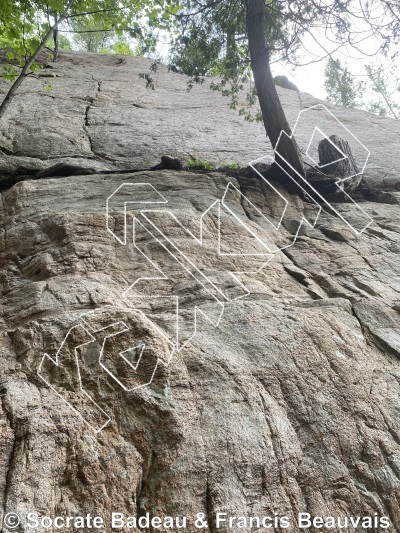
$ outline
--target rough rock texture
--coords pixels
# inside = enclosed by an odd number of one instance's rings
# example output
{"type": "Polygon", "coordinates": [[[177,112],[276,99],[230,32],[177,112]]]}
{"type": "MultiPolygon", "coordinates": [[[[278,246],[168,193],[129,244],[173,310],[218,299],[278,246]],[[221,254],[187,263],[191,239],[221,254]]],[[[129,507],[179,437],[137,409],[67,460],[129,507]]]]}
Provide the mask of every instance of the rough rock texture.
{"type": "MultiPolygon", "coordinates": [[[[100,58],[90,54],[71,54],[63,52],[58,63],[45,70],[35,79],[27,80],[16,97],[0,132],[0,154],[16,155],[12,160],[0,156],[0,170],[6,173],[21,168],[33,168],[41,170],[59,160],[68,158],[99,169],[116,167],[123,168],[147,168],[157,164],[163,154],[176,155],[186,160],[193,156],[216,164],[236,162],[243,165],[272,152],[261,124],[246,122],[227,106],[230,100],[210,90],[208,82],[195,86],[191,92],[187,92],[187,78],[170,72],[162,65],[154,72],[155,90],[147,89],[139,74],[148,73],[152,61],[142,58],[111,56],[100,58]],[[45,90],[50,77],[54,90],[45,90]]],[[[328,113],[317,107],[308,114],[296,137],[304,153],[308,152],[313,160],[318,162],[318,142],[325,136],[336,134],[349,141],[358,166],[362,170],[365,152],[354,139],[352,134],[372,152],[365,175],[376,185],[392,187],[398,183],[398,141],[400,134],[400,122],[358,110],[341,108],[326,104],[328,113]],[[341,128],[329,111],[333,113],[345,128],[350,128],[352,135],[341,128]]],[[[301,110],[306,110],[321,102],[310,95],[277,87],[290,124],[294,125],[301,110]]],[[[5,81],[0,86],[3,92],[7,86],[5,81]]]]}
{"type": "MultiPolygon", "coordinates": [[[[278,224],[285,203],[280,195],[257,178],[232,178],[220,173],[196,173],[160,170],[120,174],[97,174],[22,181],[0,195],[0,355],[0,513],[18,512],[23,519],[18,531],[27,531],[25,513],[32,510],[49,516],[91,513],[108,517],[113,510],[131,515],[206,515],[213,533],[215,512],[222,511],[235,515],[287,515],[297,533],[296,518],[298,511],[317,515],[390,516],[390,532],[400,531],[400,261],[400,215],[397,192],[387,191],[379,203],[362,201],[363,213],[350,204],[334,204],[338,212],[362,228],[368,214],[374,221],[359,237],[333,212],[322,211],[314,228],[303,222],[296,243],[269,258],[258,237],[273,251],[294,241],[301,219],[315,220],[315,208],[281,189],[288,206],[278,232],[262,216],[278,224]],[[140,213],[143,205],[128,204],[126,246],[107,231],[106,200],[122,183],[132,184],[110,206],[109,228],[123,241],[123,206],[126,201],[154,199],[154,187],[168,203],[156,204],[159,213],[140,213]],[[171,356],[174,305],[170,296],[180,297],[182,338],[187,344],[171,356]],[[146,345],[136,374],[118,354],[136,342],[146,345]],[[59,354],[59,369],[48,358],[41,369],[54,386],[54,391],[37,375],[45,352],[53,358],[70,329],[82,324],[87,312],[85,329],[75,329],[59,354]],[[194,303],[215,321],[220,311],[214,295],[227,303],[217,328],[199,316],[196,336],[192,339],[194,303]],[[128,324],[124,345],[114,336],[101,354],[104,328],[119,321],[128,324]],[[198,237],[201,214],[224,197],[219,226],[217,204],[204,216],[202,244],[183,231],[177,220],[198,237]],[[181,266],[205,274],[213,283],[210,293],[181,266]],[[150,385],[127,392],[148,376],[156,357],[162,359],[150,385]],[[154,267],[168,274],[168,280],[139,281],[144,273],[154,277],[154,267]],[[140,221],[135,226],[137,249],[132,245],[132,214],[140,221]],[[93,431],[108,415],[111,420],[101,432],[93,431]],[[218,229],[221,233],[221,255],[217,255],[218,229]],[[245,269],[258,273],[228,275],[245,269]],[[126,291],[138,279],[137,292],[126,291]],[[97,405],[89,403],[79,385],[97,405]],[[94,331],[95,342],[84,337],[94,331]],[[183,260],[173,243],[185,254],[183,260]]],[[[187,95],[184,78],[159,70],[156,92],[145,91],[135,76],[148,65],[143,59],[65,55],[56,68],[55,93],[46,94],[40,80],[31,80],[15,100],[2,133],[3,171],[25,165],[42,170],[60,159],[100,169],[151,166],[163,152],[198,156],[216,162],[231,160],[245,163],[266,150],[261,126],[244,124],[202,85],[187,95]]],[[[375,184],[384,172],[391,172],[392,184],[399,181],[394,159],[387,131],[398,132],[399,123],[354,111],[335,109],[351,129],[374,141],[375,184]]],[[[292,119],[301,107],[297,93],[281,90],[292,119]]],[[[310,96],[300,95],[303,106],[315,102],[310,96]]],[[[217,531],[244,531],[236,526],[217,531]]],[[[346,531],[366,531],[360,525],[346,531]]]]}

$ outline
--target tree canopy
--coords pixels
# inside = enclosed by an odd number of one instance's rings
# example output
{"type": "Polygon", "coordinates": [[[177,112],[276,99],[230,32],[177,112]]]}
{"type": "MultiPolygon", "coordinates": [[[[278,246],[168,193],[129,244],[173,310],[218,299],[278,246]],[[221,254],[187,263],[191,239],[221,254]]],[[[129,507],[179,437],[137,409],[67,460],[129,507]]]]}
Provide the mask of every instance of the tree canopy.
{"type": "Polygon", "coordinates": [[[330,102],[347,107],[356,107],[361,108],[373,113],[384,116],[388,115],[398,120],[400,116],[400,77],[398,69],[394,66],[389,66],[389,68],[385,68],[381,65],[377,66],[372,63],[364,65],[366,73],[362,81],[356,81],[355,77],[350,71],[347,65],[342,63],[337,59],[329,58],[325,71],[325,78],[324,85],[330,102]]]}
{"type": "MultiPolygon", "coordinates": [[[[3,78],[13,83],[0,107],[0,117],[4,114],[14,94],[25,78],[40,68],[38,60],[50,40],[54,39],[54,51],[51,59],[57,58],[59,43],[59,32],[62,24],[68,24],[72,33],[93,34],[98,36],[109,31],[120,37],[126,32],[141,39],[145,43],[154,28],[166,29],[172,23],[179,9],[179,4],[175,4],[174,0],[10,0],[3,0],[0,9],[0,24],[1,46],[7,49],[4,59],[6,63],[2,73],[3,78]]],[[[124,51],[129,51],[121,38],[116,44],[124,51]]]]}
{"type": "Polygon", "coordinates": [[[362,95],[365,83],[361,82],[356,82],[347,65],[341,63],[339,59],[335,59],[329,57],[325,70],[325,77],[324,84],[327,95],[327,98],[329,102],[346,107],[354,107],[357,105],[357,101],[362,95]]]}
{"type": "MultiPolygon", "coordinates": [[[[304,62],[330,59],[332,68],[332,53],[342,49],[351,49],[360,54],[368,54],[364,44],[367,39],[374,44],[373,54],[395,55],[400,35],[400,3],[395,0],[283,0],[186,0],[178,16],[178,31],[174,33],[171,54],[171,67],[190,76],[193,82],[203,81],[205,75],[216,75],[220,79],[211,85],[231,98],[231,108],[240,107],[238,111],[250,120],[254,117],[250,107],[258,100],[266,132],[274,148],[280,143],[279,150],[287,163],[300,174],[304,174],[300,155],[295,146],[295,140],[287,141],[281,133],[292,135],[272,82],[270,66],[274,61],[284,61],[294,66],[301,66],[304,62]],[[310,42],[321,51],[317,59],[305,59],[302,53],[310,42]],[[245,102],[239,107],[239,97],[245,91],[245,102]]],[[[359,85],[350,86],[352,82],[344,69],[337,69],[336,74],[343,78],[335,80],[337,90],[342,85],[341,103],[349,105],[355,102],[359,85]]]]}
{"type": "MultiPolygon", "coordinates": [[[[112,32],[119,38],[126,32],[141,39],[154,42],[154,28],[168,33],[171,41],[170,65],[172,69],[189,75],[192,83],[203,81],[205,76],[216,76],[211,87],[230,97],[231,108],[239,107],[242,114],[249,119],[253,118],[251,107],[258,100],[260,111],[259,116],[263,121],[268,138],[278,154],[277,161],[288,173],[304,176],[305,171],[300,154],[279,100],[270,68],[272,62],[282,60],[296,66],[302,65],[302,52],[308,39],[325,52],[315,60],[332,57],[332,46],[335,52],[344,46],[362,52],[365,39],[372,39],[375,46],[374,53],[391,54],[400,37],[400,3],[395,0],[281,0],[25,0],[3,0],[0,9],[0,27],[3,46],[9,47],[7,55],[8,64],[2,75],[14,83],[0,107],[1,117],[18,85],[37,67],[37,59],[52,36],[55,56],[59,45],[59,29],[66,23],[71,31],[85,40],[87,49],[94,47],[92,33],[97,36],[96,51],[106,42],[105,33],[112,32]]],[[[342,103],[351,104],[355,95],[342,93],[342,103]]],[[[334,83],[350,86],[351,80],[344,76],[334,83]]],[[[376,90],[383,91],[378,75],[376,90]]]]}

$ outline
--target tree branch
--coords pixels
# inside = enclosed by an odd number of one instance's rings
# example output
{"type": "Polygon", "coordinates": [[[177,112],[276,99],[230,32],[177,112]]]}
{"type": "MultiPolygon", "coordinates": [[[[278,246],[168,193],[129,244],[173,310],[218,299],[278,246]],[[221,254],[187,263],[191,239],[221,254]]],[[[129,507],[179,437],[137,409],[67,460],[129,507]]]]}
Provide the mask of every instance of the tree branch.
{"type": "Polygon", "coordinates": [[[67,12],[76,0],[69,0],[62,15],[57,19],[52,27],[50,27],[34,53],[29,57],[17,78],[7,93],[0,107],[0,118],[3,116],[17,90],[29,73],[30,69],[40,54],[45,48],[48,41],[51,37],[53,33],[58,27],[67,17],[67,12]]]}

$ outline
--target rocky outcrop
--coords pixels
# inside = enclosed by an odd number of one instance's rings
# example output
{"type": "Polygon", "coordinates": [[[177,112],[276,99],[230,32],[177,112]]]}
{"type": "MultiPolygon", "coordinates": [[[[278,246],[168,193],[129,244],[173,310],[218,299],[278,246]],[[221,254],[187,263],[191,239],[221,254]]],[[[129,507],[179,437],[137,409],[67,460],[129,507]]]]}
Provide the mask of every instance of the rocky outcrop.
{"type": "MultiPolygon", "coordinates": [[[[36,78],[26,80],[3,123],[0,135],[0,170],[4,176],[28,170],[41,170],[61,160],[70,161],[99,170],[112,168],[145,169],[158,164],[162,154],[171,154],[185,161],[196,157],[216,165],[235,163],[245,166],[251,161],[272,153],[261,124],[245,122],[236,111],[229,109],[229,99],[210,89],[208,83],[197,85],[189,92],[186,78],[160,65],[153,75],[155,90],[148,88],[138,74],[149,72],[151,61],[143,58],[114,56],[99,57],[94,54],[72,54],[63,52],[58,63],[52,64],[36,78]],[[53,90],[47,90],[49,71],[53,90]]],[[[360,110],[337,107],[325,104],[345,128],[350,128],[349,141],[355,136],[371,153],[366,170],[366,178],[377,187],[392,187],[398,185],[397,159],[400,130],[399,122],[388,118],[379,117],[360,110]]],[[[322,139],[320,131],[328,137],[334,134],[346,137],[333,116],[316,107],[307,116],[308,131],[298,131],[297,139],[305,154],[308,150],[312,158],[318,160],[318,141],[322,139]],[[315,127],[314,142],[309,145],[315,127]]],[[[301,110],[307,110],[321,102],[310,95],[277,87],[290,124],[294,125],[301,110]]],[[[6,91],[6,82],[0,82],[0,91],[6,91]]]]}
{"type": "MultiPolygon", "coordinates": [[[[156,165],[164,152],[184,159],[192,155],[216,163],[236,161],[245,164],[266,149],[261,126],[242,123],[217,95],[211,96],[205,85],[186,93],[184,77],[157,70],[157,91],[145,91],[136,75],[149,65],[143,59],[64,54],[55,69],[54,93],[41,90],[42,79],[30,80],[14,102],[2,134],[2,173],[8,179],[21,169],[43,173],[40,180],[27,179],[2,192],[0,246],[1,313],[0,324],[0,514],[19,513],[19,531],[29,531],[25,515],[30,511],[46,516],[101,515],[107,523],[112,511],[134,516],[188,516],[190,532],[197,513],[204,513],[211,531],[244,531],[236,523],[217,526],[215,518],[219,511],[234,516],[288,516],[292,532],[316,530],[296,526],[299,511],[319,516],[389,516],[389,528],[369,527],[369,531],[399,531],[400,449],[399,403],[400,353],[400,210],[394,184],[398,182],[388,131],[395,133],[399,123],[354,111],[335,110],[354,133],[363,133],[362,119],[369,125],[365,134],[379,150],[373,154],[370,178],[376,188],[386,172],[392,188],[376,201],[361,199],[358,204],[337,203],[323,209],[253,175],[143,169],[156,165]],[[47,177],[45,169],[60,162],[90,169],[80,175],[47,177]]],[[[315,99],[282,90],[282,97],[291,118],[315,99]]],[[[348,527],[348,531],[366,531],[360,524],[348,527]]]]}

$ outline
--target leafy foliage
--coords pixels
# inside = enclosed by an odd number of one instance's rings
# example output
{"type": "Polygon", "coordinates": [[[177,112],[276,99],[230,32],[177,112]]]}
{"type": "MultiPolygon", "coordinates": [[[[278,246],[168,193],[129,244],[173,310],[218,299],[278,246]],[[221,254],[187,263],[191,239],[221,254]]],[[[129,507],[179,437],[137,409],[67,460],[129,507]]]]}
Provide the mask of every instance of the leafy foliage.
{"type": "Polygon", "coordinates": [[[227,171],[238,171],[242,168],[240,164],[236,163],[222,163],[218,168],[218,170],[227,171]]]}
{"type": "MultiPolygon", "coordinates": [[[[252,79],[252,74],[247,36],[246,17],[246,2],[239,0],[222,0],[218,2],[205,2],[197,0],[190,0],[184,3],[184,7],[178,16],[179,33],[173,36],[169,62],[172,70],[186,74],[190,77],[188,84],[189,91],[195,83],[203,83],[206,76],[218,77],[210,85],[212,89],[220,92],[229,99],[231,109],[238,109],[240,115],[249,121],[260,120],[261,116],[259,112],[251,113],[250,108],[256,103],[257,95],[252,79]],[[240,93],[244,94],[241,102],[240,93]]],[[[273,50],[281,48],[287,32],[280,15],[281,11],[279,7],[276,12],[271,11],[265,29],[269,44],[273,50]]],[[[270,0],[266,4],[273,4],[270,0]]]]}
{"type": "MultiPolygon", "coordinates": [[[[246,11],[252,0],[187,0],[178,16],[178,32],[172,35],[172,46],[169,60],[171,69],[190,76],[188,90],[196,83],[203,83],[206,76],[213,76],[219,78],[211,82],[211,87],[229,98],[231,108],[237,109],[244,118],[251,121],[260,119],[260,113],[251,111],[258,99],[253,83],[246,22],[246,11]]],[[[271,62],[283,60],[295,66],[301,66],[300,54],[305,36],[319,42],[315,32],[323,31],[327,40],[335,44],[336,49],[353,47],[359,51],[359,38],[373,37],[380,52],[387,55],[400,38],[400,3],[389,0],[293,0],[264,0],[265,10],[265,26],[264,31],[271,62]]],[[[349,73],[348,68],[337,60],[330,59],[327,68],[327,91],[332,102],[347,106],[355,105],[363,90],[363,83],[356,83],[349,73]]],[[[327,50],[325,57],[329,57],[327,50]]]]}
{"type": "MultiPolygon", "coordinates": [[[[37,50],[46,34],[60,16],[66,15],[65,23],[56,30],[60,48],[71,48],[73,43],[80,49],[87,51],[122,53],[132,54],[134,52],[127,41],[127,36],[137,39],[138,45],[135,52],[140,54],[155,47],[154,29],[170,30],[175,22],[175,14],[180,8],[179,3],[171,0],[121,0],[48,0],[2,0],[0,7],[0,47],[9,49],[6,58],[8,62],[2,73],[3,79],[13,82],[26,62],[37,50]]],[[[41,67],[36,60],[30,67],[30,73],[41,67]]]]}
{"type": "Polygon", "coordinates": [[[371,64],[365,66],[367,79],[360,82],[356,82],[354,77],[351,73],[346,65],[342,66],[340,61],[330,59],[325,70],[325,88],[327,92],[329,101],[337,105],[362,108],[368,111],[381,116],[390,116],[396,119],[400,118],[400,78],[398,70],[394,67],[385,71],[382,66],[377,67],[371,64]],[[376,98],[371,101],[369,98],[370,92],[375,93],[376,98]]]}
{"type": "Polygon", "coordinates": [[[100,53],[104,49],[111,45],[115,34],[112,25],[112,21],[108,20],[98,20],[92,15],[82,17],[76,17],[71,19],[68,26],[71,30],[65,30],[72,34],[72,39],[74,44],[74,48],[83,51],[100,53]]]}
{"type": "MultiPolygon", "coordinates": [[[[109,53],[110,50],[112,53],[120,55],[135,55],[133,54],[139,55],[137,52],[137,48],[134,52],[125,37],[120,37],[113,43],[112,44],[109,49],[107,49],[105,53],[109,53]]],[[[102,50],[102,53],[104,53],[104,50],[102,50]]]]}
{"type": "MultiPolygon", "coordinates": [[[[0,47],[9,49],[6,53],[6,60],[8,63],[3,68],[2,78],[11,82],[14,80],[18,72],[18,67],[23,68],[25,56],[37,48],[39,41],[36,31],[34,6],[31,2],[21,3],[17,3],[12,0],[4,0],[0,6],[0,47]]],[[[34,71],[37,67],[33,65],[31,71],[34,71]]]]}
{"type": "Polygon", "coordinates": [[[196,159],[191,159],[186,162],[185,167],[186,169],[190,170],[194,170],[211,171],[216,169],[216,167],[209,162],[202,160],[198,158],[194,158],[196,159]]]}
{"type": "Polygon", "coordinates": [[[378,99],[371,102],[368,109],[373,112],[380,115],[390,115],[396,119],[400,119],[400,81],[398,72],[394,67],[386,75],[382,67],[375,67],[372,65],[366,65],[366,70],[372,89],[377,95],[378,99]]]}
{"type": "Polygon", "coordinates": [[[357,101],[362,95],[366,84],[363,81],[356,83],[346,64],[342,65],[338,59],[335,60],[330,57],[325,69],[325,79],[324,84],[328,101],[334,104],[346,107],[353,107],[357,106],[357,101]]]}
{"type": "MultiPolygon", "coordinates": [[[[2,0],[0,8],[0,25],[1,45],[8,47],[2,77],[12,84],[0,106],[0,117],[3,116],[13,96],[25,78],[41,67],[40,56],[52,35],[54,40],[54,59],[58,56],[60,24],[65,23],[82,29],[64,30],[79,34],[98,34],[109,30],[117,37],[117,41],[109,44],[112,50],[117,49],[132,52],[122,37],[125,31],[142,39],[142,47],[146,46],[146,38],[155,29],[170,29],[174,23],[174,18],[181,5],[174,0],[9,0],[2,0]],[[79,20],[85,19],[84,26],[79,20]],[[106,26],[100,28],[101,23],[106,26]]],[[[70,42],[64,38],[62,45],[70,46],[70,42]]],[[[104,45],[104,38],[98,45],[104,45]]]]}

